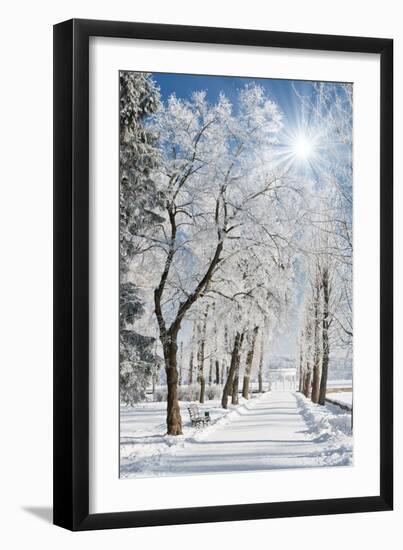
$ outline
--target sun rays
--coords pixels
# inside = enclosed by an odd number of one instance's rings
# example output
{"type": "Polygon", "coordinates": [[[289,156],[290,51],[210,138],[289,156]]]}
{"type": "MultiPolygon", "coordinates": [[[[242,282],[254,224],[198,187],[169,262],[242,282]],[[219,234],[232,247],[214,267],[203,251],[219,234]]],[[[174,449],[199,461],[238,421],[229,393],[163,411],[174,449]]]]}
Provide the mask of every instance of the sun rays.
{"type": "Polygon", "coordinates": [[[316,125],[299,124],[292,128],[285,129],[277,145],[274,163],[276,167],[285,172],[293,171],[311,176],[320,172],[320,168],[326,161],[326,138],[316,125]]]}
{"type": "Polygon", "coordinates": [[[314,152],[314,142],[309,136],[304,133],[299,133],[294,140],[291,145],[292,150],[295,156],[299,160],[304,161],[308,161],[314,152]]]}

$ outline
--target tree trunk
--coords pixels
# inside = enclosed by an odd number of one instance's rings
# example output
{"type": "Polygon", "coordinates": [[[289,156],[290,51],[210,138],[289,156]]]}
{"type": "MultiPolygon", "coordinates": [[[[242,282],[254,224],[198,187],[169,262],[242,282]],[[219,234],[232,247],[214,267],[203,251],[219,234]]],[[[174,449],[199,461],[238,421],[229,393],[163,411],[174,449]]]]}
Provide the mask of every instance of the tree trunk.
{"type": "MultiPolygon", "coordinates": [[[[235,370],[231,381],[229,382],[228,387],[228,395],[231,396],[231,400],[232,398],[233,385],[235,374],[235,370]]],[[[230,370],[230,366],[227,370],[228,370],[228,372],[227,379],[229,376],[230,370]]]]}
{"type": "Polygon", "coordinates": [[[311,310],[309,307],[305,328],[305,359],[304,357],[305,364],[303,382],[303,392],[305,397],[309,398],[311,394],[311,389],[312,373],[311,369],[312,353],[312,339],[313,331],[311,315],[311,310]]]}
{"type": "Polygon", "coordinates": [[[215,383],[217,386],[220,382],[220,367],[219,362],[216,358],[215,363],[215,383]]]}
{"type": "Polygon", "coordinates": [[[249,399],[250,377],[251,376],[248,376],[244,375],[243,380],[242,393],[242,397],[246,398],[244,399],[249,399]]]}
{"type": "Polygon", "coordinates": [[[219,383],[219,371],[218,350],[218,335],[217,320],[215,310],[215,303],[213,303],[213,307],[214,329],[214,355],[211,356],[210,363],[210,386],[213,382],[213,368],[215,372],[214,377],[214,383],[218,385],[219,383]]]}
{"type": "Polygon", "coordinates": [[[200,387],[199,401],[202,405],[205,400],[205,382],[204,371],[205,349],[207,322],[209,306],[207,304],[204,315],[203,324],[200,331],[200,335],[198,355],[198,380],[200,387]]]}
{"type": "Polygon", "coordinates": [[[196,338],[197,340],[197,324],[195,320],[193,322],[192,335],[191,344],[191,348],[189,360],[189,368],[188,383],[189,385],[193,384],[194,366],[194,348],[196,344],[197,346],[196,338]]]}
{"type": "Polygon", "coordinates": [[[299,392],[303,393],[303,388],[304,368],[304,363],[303,346],[302,342],[304,337],[302,331],[300,342],[300,346],[299,365],[299,392]]]}
{"type": "Polygon", "coordinates": [[[327,267],[323,269],[322,276],[323,298],[323,310],[322,333],[322,372],[320,384],[319,401],[319,405],[324,405],[326,397],[329,360],[330,347],[329,344],[329,299],[330,293],[328,268],[327,267]]]}
{"type": "Polygon", "coordinates": [[[263,333],[261,337],[260,356],[259,362],[258,379],[258,389],[259,393],[263,393],[263,362],[264,348],[263,333]]]}
{"type": "Polygon", "coordinates": [[[304,385],[303,392],[305,396],[305,397],[309,398],[310,396],[311,382],[311,371],[310,366],[311,365],[307,364],[304,379],[304,385]]]}
{"type": "Polygon", "coordinates": [[[168,329],[162,310],[162,299],[176,250],[177,227],[176,218],[178,211],[174,203],[168,201],[166,207],[171,229],[168,251],[158,287],[154,289],[154,297],[155,313],[159,328],[160,339],[164,349],[164,355],[168,356],[165,360],[167,373],[168,391],[168,401],[167,428],[169,434],[176,435],[181,433],[181,423],[179,406],[177,400],[177,388],[178,378],[176,364],[177,342],[177,336],[184,318],[191,307],[200,297],[210,282],[215,270],[220,262],[224,243],[221,232],[226,230],[226,223],[218,229],[218,239],[215,250],[207,269],[195,288],[179,306],[175,318],[168,329]],[[171,347],[175,349],[174,354],[168,351],[171,347]],[[170,356],[174,355],[174,359],[170,356]]]}
{"type": "Polygon", "coordinates": [[[253,331],[251,343],[250,348],[248,351],[246,360],[245,371],[243,380],[243,384],[242,395],[245,399],[249,399],[250,376],[252,368],[256,341],[258,334],[259,327],[257,325],[253,331]]]}
{"type": "Polygon", "coordinates": [[[226,371],[226,359],[223,359],[222,362],[220,376],[220,385],[223,385],[224,383],[224,374],[226,371]]]}
{"type": "Polygon", "coordinates": [[[182,427],[180,409],[177,394],[178,381],[177,362],[177,348],[176,337],[171,339],[170,342],[164,345],[164,349],[165,367],[166,371],[168,392],[167,401],[167,431],[168,435],[182,435],[182,427]]]}
{"type": "MultiPolygon", "coordinates": [[[[229,373],[229,368],[227,358],[232,354],[232,350],[230,348],[228,329],[227,325],[225,325],[224,332],[224,340],[225,358],[223,362],[222,372],[221,379],[221,384],[224,385],[226,380],[228,379],[229,373]]],[[[229,391],[231,394],[232,392],[232,385],[229,391]]]]}
{"type": "Polygon", "coordinates": [[[231,402],[234,406],[239,404],[239,373],[240,367],[241,351],[242,345],[244,338],[244,334],[243,332],[241,336],[239,352],[237,356],[236,366],[234,376],[232,387],[232,395],[231,402]]]}
{"type": "Polygon", "coordinates": [[[209,385],[212,385],[213,381],[213,359],[214,358],[210,357],[209,372],[209,385]]]}
{"type": "Polygon", "coordinates": [[[263,380],[261,372],[259,372],[258,377],[258,391],[259,393],[263,393],[263,380]]]}
{"type": "Polygon", "coordinates": [[[189,374],[188,381],[190,385],[193,384],[193,371],[194,367],[193,363],[194,359],[194,352],[192,348],[190,355],[189,364],[189,374]]]}
{"type": "Polygon", "coordinates": [[[179,378],[178,382],[181,387],[182,383],[183,367],[183,341],[181,341],[180,346],[180,352],[179,371],[179,378]]]}
{"type": "Polygon", "coordinates": [[[239,360],[238,362],[234,376],[234,378],[232,388],[232,397],[231,402],[234,406],[239,404],[239,360]]]}
{"type": "Polygon", "coordinates": [[[199,384],[200,382],[200,388],[199,401],[202,405],[205,401],[205,378],[203,375],[200,379],[199,384]]]}
{"type": "Polygon", "coordinates": [[[240,354],[243,338],[243,333],[236,332],[232,354],[231,359],[231,363],[229,368],[226,382],[223,390],[222,403],[222,407],[227,410],[229,396],[232,394],[233,383],[238,363],[239,365],[240,354]]]}
{"type": "Polygon", "coordinates": [[[311,400],[315,403],[318,403],[319,398],[321,375],[320,355],[321,355],[319,346],[320,340],[320,326],[319,311],[320,289],[320,284],[319,275],[317,272],[315,279],[314,308],[314,352],[313,361],[312,384],[311,400]]]}

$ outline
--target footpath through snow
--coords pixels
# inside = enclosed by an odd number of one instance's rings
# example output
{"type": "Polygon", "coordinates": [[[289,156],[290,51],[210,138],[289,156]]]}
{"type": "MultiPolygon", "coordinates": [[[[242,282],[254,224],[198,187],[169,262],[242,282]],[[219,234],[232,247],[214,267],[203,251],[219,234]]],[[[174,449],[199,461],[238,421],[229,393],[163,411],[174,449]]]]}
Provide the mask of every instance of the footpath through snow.
{"type": "MultiPolygon", "coordinates": [[[[243,403],[210,426],[202,430],[186,428],[184,436],[170,437],[151,433],[147,430],[138,432],[142,414],[149,421],[156,412],[155,403],[146,404],[142,408],[122,409],[121,458],[121,477],[136,477],[266,470],[284,468],[303,468],[325,466],[352,465],[352,442],[349,413],[332,406],[321,407],[313,404],[300,394],[292,392],[272,392],[243,403]],[[137,426],[137,435],[131,438],[130,426],[137,426]]],[[[207,403],[204,408],[210,410],[212,406],[207,403]]],[[[185,410],[182,419],[188,418],[185,410]]]]}

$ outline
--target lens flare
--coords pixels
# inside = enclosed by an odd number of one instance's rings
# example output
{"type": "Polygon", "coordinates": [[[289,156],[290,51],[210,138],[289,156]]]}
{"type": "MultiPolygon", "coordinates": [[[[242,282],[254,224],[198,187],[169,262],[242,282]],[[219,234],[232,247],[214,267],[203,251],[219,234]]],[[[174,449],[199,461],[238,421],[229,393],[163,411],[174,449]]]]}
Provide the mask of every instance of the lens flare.
{"type": "Polygon", "coordinates": [[[299,134],[292,145],[293,153],[294,151],[295,156],[301,160],[308,160],[312,154],[314,149],[312,141],[304,134],[299,134]]]}

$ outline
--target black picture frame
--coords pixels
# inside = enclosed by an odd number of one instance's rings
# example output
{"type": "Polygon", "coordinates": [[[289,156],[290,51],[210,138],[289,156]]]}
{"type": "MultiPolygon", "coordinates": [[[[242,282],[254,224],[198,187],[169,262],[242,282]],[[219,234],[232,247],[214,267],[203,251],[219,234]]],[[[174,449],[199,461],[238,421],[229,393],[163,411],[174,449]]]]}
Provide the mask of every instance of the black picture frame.
{"type": "Polygon", "coordinates": [[[224,521],[391,510],[393,505],[393,211],[393,43],[392,39],[320,35],[280,32],[73,19],[54,26],[54,524],[72,530],[84,530],[224,521]],[[379,494],[362,497],[172,509],[93,514],[89,512],[89,205],[89,41],[92,36],[221,44],[381,54],[380,188],[381,207],[380,330],[380,482],[379,494]]]}

